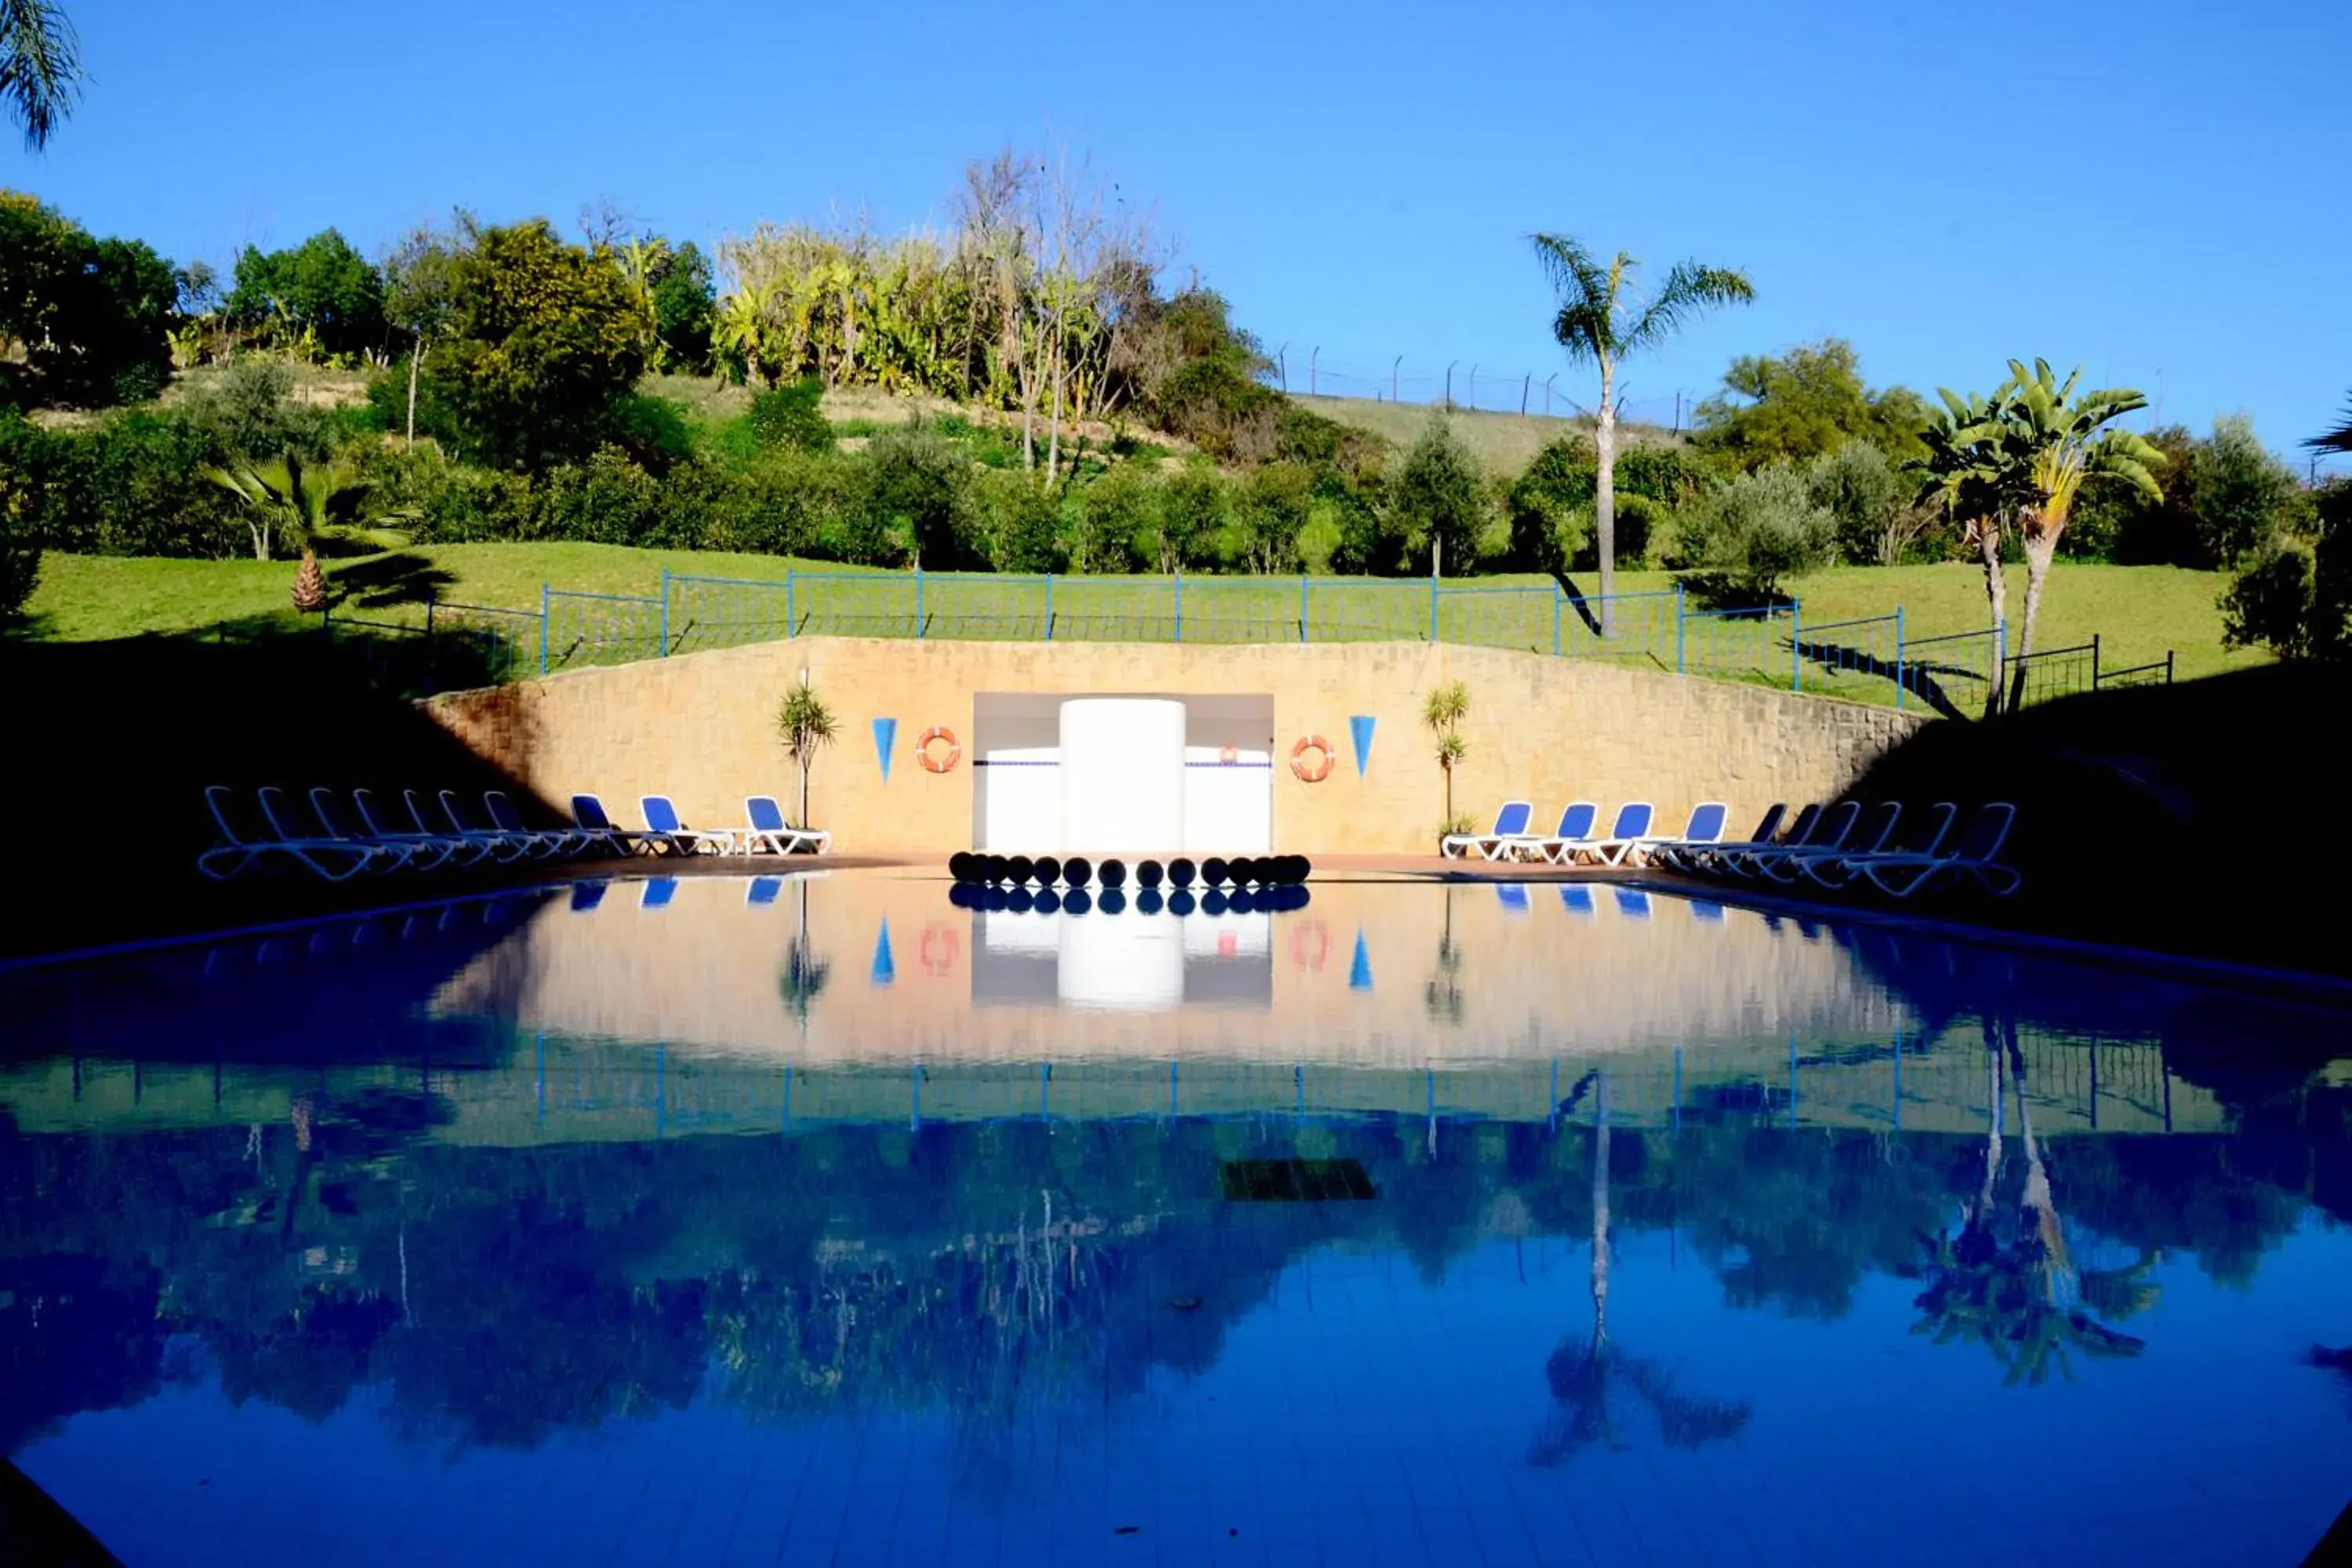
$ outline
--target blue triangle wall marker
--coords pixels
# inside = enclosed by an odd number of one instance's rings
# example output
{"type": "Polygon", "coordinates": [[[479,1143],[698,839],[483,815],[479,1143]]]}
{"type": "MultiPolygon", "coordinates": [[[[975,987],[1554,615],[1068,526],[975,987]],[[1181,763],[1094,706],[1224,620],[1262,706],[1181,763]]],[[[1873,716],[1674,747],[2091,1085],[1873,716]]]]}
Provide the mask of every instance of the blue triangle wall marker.
{"type": "Polygon", "coordinates": [[[1367,945],[1361,930],[1357,933],[1348,984],[1351,990],[1370,990],[1374,986],[1367,945]]]}
{"type": "Polygon", "coordinates": [[[1368,715],[1355,715],[1349,720],[1355,749],[1360,779],[1365,776],[1376,722],[1375,717],[1368,715]]]}
{"type": "Polygon", "coordinates": [[[882,921],[869,974],[869,984],[877,987],[888,987],[895,982],[895,966],[887,916],[882,921]]]}
{"type": "Polygon", "coordinates": [[[893,717],[879,717],[872,720],[872,728],[883,782],[887,784],[889,778],[898,721],[893,717]]]}

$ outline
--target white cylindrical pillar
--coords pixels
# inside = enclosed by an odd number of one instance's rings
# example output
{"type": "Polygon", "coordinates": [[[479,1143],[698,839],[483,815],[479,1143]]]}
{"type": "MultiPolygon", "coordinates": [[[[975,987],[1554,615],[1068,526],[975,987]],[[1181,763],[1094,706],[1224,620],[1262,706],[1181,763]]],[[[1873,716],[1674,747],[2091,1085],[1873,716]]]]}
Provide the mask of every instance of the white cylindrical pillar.
{"type": "Polygon", "coordinates": [[[1059,710],[1062,851],[1096,855],[1170,852],[1184,845],[1184,756],[1187,710],[1181,700],[1160,699],[1092,698],[1066,700],[1059,710]]]}

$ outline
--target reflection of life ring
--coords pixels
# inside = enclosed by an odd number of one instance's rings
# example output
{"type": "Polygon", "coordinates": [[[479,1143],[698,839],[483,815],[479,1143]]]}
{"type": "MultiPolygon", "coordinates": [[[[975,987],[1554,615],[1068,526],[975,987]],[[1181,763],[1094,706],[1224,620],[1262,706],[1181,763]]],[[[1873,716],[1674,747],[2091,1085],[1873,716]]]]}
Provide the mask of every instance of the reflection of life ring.
{"type": "Polygon", "coordinates": [[[1237,764],[1239,760],[1238,748],[1231,744],[1220,746],[1219,764],[1230,766],[1237,764]]]}
{"type": "Polygon", "coordinates": [[[1328,929],[1320,920],[1309,920],[1294,927],[1290,945],[1294,967],[1302,971],[1320,972],[1324,967],[1329,954],[1330,940],[1328,929]]]}
{"type": "Polygon", "coordinates": [[[925,973],[935,976],[945,976],[950,973],[960,956],[960,941],[955,931],[945,924],[932,923],[926,927],[919,944],[919,960],[925,973]]]}
{"type": "Polygon", "coordinates": [[[917,749],[918,760],[924,770],[936,773],[943,773],[951,771],[961,760],[961,747],[953,730],[942,725],[935,725],[924,731],[919,740],[917,749]],[[944,757],[935,756],[933,749],[935,743],[944,743],[944,757]]]}
{"type": "Polygon", "coordinates": [[[1310,734],[1299,740],[1293,748],[1290,763],[1294,774],[1302,782],[1310,784],[1318,783],[1328,777],[1333,766],[1334,755],[1330,742],[1321,736],[1310,734]],[[1317,753],[1313,761],[1308,760],[1308,752],[1317,753]]]}

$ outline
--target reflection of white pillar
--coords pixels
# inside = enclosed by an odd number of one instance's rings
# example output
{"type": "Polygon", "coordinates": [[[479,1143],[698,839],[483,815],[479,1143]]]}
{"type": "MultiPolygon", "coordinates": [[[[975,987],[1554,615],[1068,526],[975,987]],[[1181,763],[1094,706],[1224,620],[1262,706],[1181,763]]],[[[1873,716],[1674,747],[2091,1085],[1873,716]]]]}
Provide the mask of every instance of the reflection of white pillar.
{"type": "Polygon", "coordinates": [[[1182,846],[1186,709],[1181,700],[1156,699],[1077,699],[1062,703],[1059,721],[1063,851],[1091,854],[1166,852],[1182,846]]]}
{"type": "Polygon", "coordinates": [[[1131,913],[1110,915],[1097,913],[1061,916],[1057,985],[1060,1001],[1071,1006],[1130,1011],[1170,1009],[1181,1005],[1184,982],[1184,950],[1180,921],[1131,913]]]}

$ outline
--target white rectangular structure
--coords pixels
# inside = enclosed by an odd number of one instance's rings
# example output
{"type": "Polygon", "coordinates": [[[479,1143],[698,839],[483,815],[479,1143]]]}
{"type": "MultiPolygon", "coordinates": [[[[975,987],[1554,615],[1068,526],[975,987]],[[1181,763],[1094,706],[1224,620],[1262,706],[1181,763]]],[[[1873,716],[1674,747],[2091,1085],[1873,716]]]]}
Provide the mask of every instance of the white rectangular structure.
{"type": "Polygon", "coordinates": [[[1003,853],[1243,855],[1270,852],[1275,751],[1273,700],[1265,695],[978,693],[973,699],[972,756],[974,847],[1003,853]]]}

